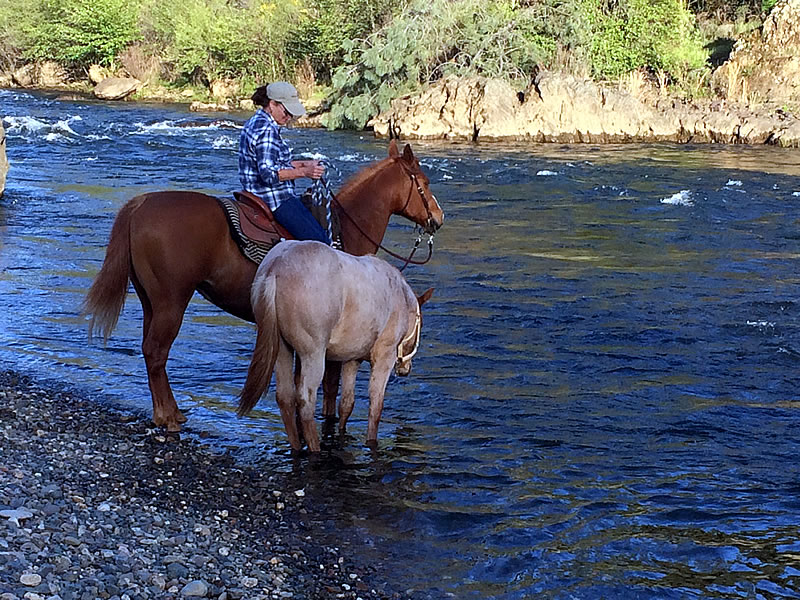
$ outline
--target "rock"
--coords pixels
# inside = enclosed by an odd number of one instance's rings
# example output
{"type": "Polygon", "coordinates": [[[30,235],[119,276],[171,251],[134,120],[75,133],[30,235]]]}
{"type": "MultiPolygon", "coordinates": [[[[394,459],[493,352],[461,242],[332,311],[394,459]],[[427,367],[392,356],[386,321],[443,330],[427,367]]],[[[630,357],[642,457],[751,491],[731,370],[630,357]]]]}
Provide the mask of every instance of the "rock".
{"type": "Polygon", "coordinates": [[[38,574],[26,573],[20,576],[20,583],[26,586],[31,587],[35,587],[39,585],[42,581],[42,577],[38,574]]]}
{"type": "Polygon", "coordinates": [[[16,85],[25,88],[41,87],[46,88],[56,88],[66,86],[68,77],[66,72],[60,64],[54,61],[45,61],[40,63],[29,63],[15,70],[11,75],[12,82],[16,85]]]}
{"type": "Polygon", "coordinates": [[[15,70],[12,74],[12,81],[19,86],[25,88],[34,86],[36,79],[36,65],[31,63],[23,66],[15,70]]]}
{"type": "Polygon", "coordinates": [[[235,97],[239,92],[240,87],[238,82],[221,79],[212,81],[209,85],[210,94],[215,99],[220,100],[224,100],[235,97]]]}
{"type": "Polygon", "coordinates": [[[6,134],[1,119],[0,121],[0,197],[3,194],[8,171],[9,169],[9,165],[6,152],[7,140],[6,134]]]}
{"type": "Polygon", "coordinates": [[[181,595],[185,597],[205,597],[208,592],[208,586],[203,580],[195,580],[186,584],[180,591],[181,595]]]}
{"type": "Polygon", "coordinates": [[[389,110],[375,117],[370,123],[376,136],[412,139],[478,139],[570,143],[671,142],[773,143],[788,146],[800,146],[800,138],[795,135],[797,117],[768,111],[757,114],[748,108],[714,104],[710,102],[690,104],[672,100],[667,102],[634,96],[625,90],[561,74],[541,72],[531,86],[519,93],[506,82],[481,78],[445,78],[416,95],[396,99],[389,110]]]}
{"type": "Polygon", "coordinates": [[[11,510],[4,510],[0,511],[0,517],[8,519],[12,522],[14,522],[19,528],[20,524],[21,519],[22,520],[31,518],[33,515],[30,511],[23,509],[15,509],[11,510]]]}
{"type": "Polygon", "coordinates": [[[89,80],[95,85],[99,84],[102,81],[112,76],[111,71],[105,67],[95,64],[89,67],[88,74],[89,80]]]}
{"type": "Polygon", "coordinates": [[[124,99],[138,90],[142,84],[139,80],[132,78],[108,77],[99,82],[92,91],[97,98],[108,100],[120,100],[124,99]]]}
{"type": "Polygon", "coordinates": [[[713,86],[730,100],[748,103],[769,100],[776,103],[791,102],[800,102],[800,0],[780,0],[775,5],[761,28],[737,41],[728,61],[714,73],[713,86]]]}
{"type": "Polygon", "coordinates": [[[206,103],[198,101],[194,101],[189,105],[189,110],[193,112],[212,111],[226,111],[231,109],[231,106],[224,102],[222,103],[206,103]]]}
{"type": "Polygon", "coordinates": [[[177,579],[186,578],[188,575],[188,568],[179,562],[173,562],[168,565],[167,569],[167,573],[170,578],[177,579]]]}
{"type": "Polygon", "coordinates": [[[60,64],[54,61],[46,61],[38,65],[36,85],[39,87],[52,88],[62,87],[66,85],[68,77],[66,72],[60,64]]]}

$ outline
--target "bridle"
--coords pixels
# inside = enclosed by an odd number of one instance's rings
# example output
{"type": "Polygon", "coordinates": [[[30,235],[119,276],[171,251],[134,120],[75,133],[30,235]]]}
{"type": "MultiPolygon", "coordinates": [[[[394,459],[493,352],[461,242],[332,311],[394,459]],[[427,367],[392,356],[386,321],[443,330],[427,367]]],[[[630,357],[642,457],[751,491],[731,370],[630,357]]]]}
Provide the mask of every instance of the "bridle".
{"type": "Polygon", "coordinates": [[[331,191],[331,197],[340,210],[361,234],[365,238],[378,249],[382,250],[391,256],[404,262],[403,266],[398,270],[402,271],[410,264],[423,265],[430,261],[432,254],[434,233],[430,233],[433,229],[433,218],[429,201],[422,186],[417,178],[417,174],[409,170],[404,164],[399,165],[410,178],[412,184],[409,190],[408,196],[401,212],[405,212],[410,203],[415,188],[421,199],[425,208],[427,217],[424,227],[419,225],[416,241],[409,255],[404,257],[388,249],[380,242],[373,240],[344,208],[331,191]],[[413,257],[422,241],[422,234],[428,231],[428,256],[423,260],[413,260],[413,257]]]}

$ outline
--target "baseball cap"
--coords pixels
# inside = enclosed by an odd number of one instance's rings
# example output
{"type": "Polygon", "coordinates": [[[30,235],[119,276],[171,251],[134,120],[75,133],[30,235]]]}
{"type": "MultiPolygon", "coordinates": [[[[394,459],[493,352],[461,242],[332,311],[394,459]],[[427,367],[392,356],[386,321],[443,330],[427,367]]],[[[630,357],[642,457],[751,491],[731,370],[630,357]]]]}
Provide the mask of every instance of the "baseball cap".
{"type": "Polygon", "coordinates": [[[295,117],[303,116],[306,112],[298,97],[298,93],[296,89],[292,84],[282,81],[269,84],[266,89],[267,97],[272,100],[282,103],[289,113],[295,117]]]}

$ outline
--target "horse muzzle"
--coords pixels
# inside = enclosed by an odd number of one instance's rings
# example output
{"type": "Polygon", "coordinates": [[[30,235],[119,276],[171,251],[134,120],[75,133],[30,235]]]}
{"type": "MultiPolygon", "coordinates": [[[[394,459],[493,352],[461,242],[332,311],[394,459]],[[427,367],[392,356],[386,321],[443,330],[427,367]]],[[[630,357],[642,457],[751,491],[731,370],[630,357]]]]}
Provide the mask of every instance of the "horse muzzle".
{"type": "Polygon", "coordinates": [[[428,218],[423,228],[426,234],[432,235],[442,227],[444,219],[443,213],[438,219],[432,215],[428,218]]]}
{"type": "Polygon", "coordinates": [[[404,361],[398,360],[395,365],[395,371],[396,375],[403,377],[410,375],[412,368],[412,361],[410,360],[404,361]]]}

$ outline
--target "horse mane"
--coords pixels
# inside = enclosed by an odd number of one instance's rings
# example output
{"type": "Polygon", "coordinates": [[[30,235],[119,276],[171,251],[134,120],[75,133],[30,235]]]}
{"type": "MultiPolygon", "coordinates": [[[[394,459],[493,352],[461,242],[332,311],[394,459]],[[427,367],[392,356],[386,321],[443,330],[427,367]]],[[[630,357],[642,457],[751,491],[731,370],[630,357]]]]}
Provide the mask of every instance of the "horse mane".
{"type": "Polygon", "coordinates": [[[370,179],[376,175],[390,162],[394,161],[398,158],[391,156],[375,162],[360,170],[344,182],[338,193],[339,196],[351,194],[354,189],[366,184],[365,183],[370,179]]]}

